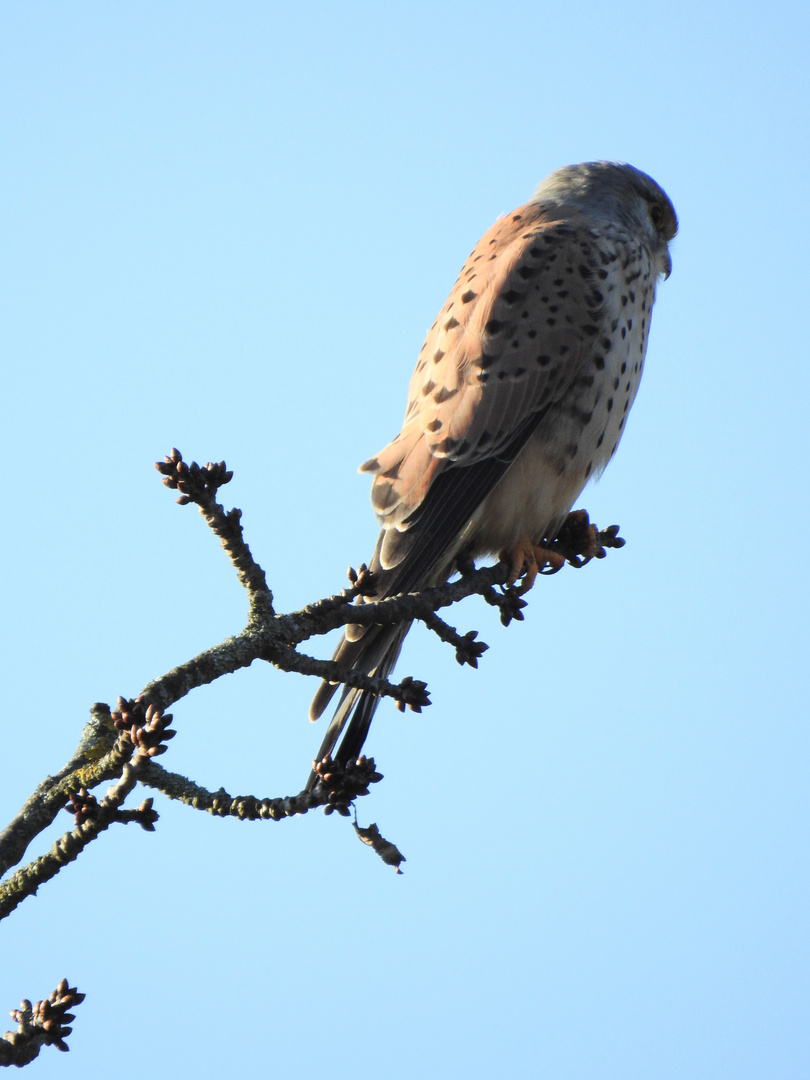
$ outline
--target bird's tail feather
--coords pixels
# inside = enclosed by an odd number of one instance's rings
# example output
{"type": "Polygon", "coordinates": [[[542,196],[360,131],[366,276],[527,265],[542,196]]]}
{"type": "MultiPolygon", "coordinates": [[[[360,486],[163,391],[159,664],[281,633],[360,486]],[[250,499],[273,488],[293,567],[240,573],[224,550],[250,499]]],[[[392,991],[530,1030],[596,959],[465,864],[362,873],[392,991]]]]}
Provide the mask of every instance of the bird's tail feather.
{"type": "MultiPolygon", "coordinates": [[[[379,694],[344,686],[338,705],[330,722],[317,756],[317,762],[330,754],[343,765],[359,756],[368,733],[370,725],[380,699],[379,694]],[[340,744],[336,752],[335,747],[340,738],[340,744]]],[[[351,665],[353,670],[386,679],[394,667],[410,624],[391,627],[369,627],[363,637],[355,641],[343,639],[337,647],[333,659],[351,665]]],[[[310,710],[311,719],[316,719],[324,710],[337,689],[337,684],[323,683],[315,695],[310,710]]],[[[307,790],[313,789],[318,776],[312,772],[307,783],[307,790]]]]}

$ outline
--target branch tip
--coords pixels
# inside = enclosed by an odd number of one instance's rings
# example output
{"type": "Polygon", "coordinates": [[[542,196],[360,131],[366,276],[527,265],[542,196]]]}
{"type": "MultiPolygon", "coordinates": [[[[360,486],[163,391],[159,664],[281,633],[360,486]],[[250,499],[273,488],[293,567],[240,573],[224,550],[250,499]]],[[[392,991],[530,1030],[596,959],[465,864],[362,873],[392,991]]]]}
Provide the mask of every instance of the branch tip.
{"type": "Polygon", "coordinates": [[[383,777],[376,769],[374,759],[362,755],[355,760],[350,760],[344,765],[327,755],[320,761],[313,762],[313,771],[319,779],[314,788],[314,794],[326,794],[327,799],[324,811],[327,815],[336,812],[343,816],[350,817],[350,809],[355,799],[369,794],[369,785],[380,781],[383,777]]]}
{"type": "Polygon", "coordinates": [[[27,998],[22,1001],[19,1009],[10,1010],[11,1019],[19,1025],[15,1032],[6,1032],[0,1039],[0,1065],[21,1067],[31,1062],[37,1057],[42,1046],[50,1045],[63,1052],[70,1050],[65,1039],[73,1032],[70,1025],[76,1018],[70,1010],[81,1004],[85,996],[63,979],[49,997],[32,1004],[27,998]]]}

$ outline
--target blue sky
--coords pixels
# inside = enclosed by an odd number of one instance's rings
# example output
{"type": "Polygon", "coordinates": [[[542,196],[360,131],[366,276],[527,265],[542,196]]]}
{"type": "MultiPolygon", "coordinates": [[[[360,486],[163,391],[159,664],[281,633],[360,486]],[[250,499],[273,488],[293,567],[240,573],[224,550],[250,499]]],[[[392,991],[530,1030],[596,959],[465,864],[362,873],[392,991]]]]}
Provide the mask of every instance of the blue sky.
{"type": "MultiPolygon", "coordinates": [[[[47,993],[64,974],[86,991],[67,1056],[50,1053],[31,1068],[43,1076],[97,1075],[114,1060],[118,1076],[258,1074],[326,1067],[331,1075],[593,1078],[805,1078],[810,1070],[807,659],[807,339],[808,15],[805,5],[777,4],[766,13],[724,4],[542,4],[280,4],[236,3],[7,4],[0,15],[2,143],[5,512],[3,543],[4,822],[73,751],[91,702],[135,695],[147,681],[244,625],[245,599],[225,558],[193,508],[177,508],[150,464],[176,444],[190,460],[225,459],[236,475],[223,498],[242,509],[246,534],[283,611],[343,588],[345,568],[369,557],[376,537],[366,480],[355,468],[397,432],[413,361],[469,250],[497,216],[524,202],[549,170],[577,160],[628,159],[668,190],[681,218],[672,277],[660,288],[644,380],[617,459],[580,501],[600,524],[620,523],[628,546],[580,573],[566,571],[534,588],[524,623],[503,630],[492,610],[468,600],[451,619],[492,646],[475,673],[425,633],[412,633],[398,671],[428,679],[434,704],[419,717],[381,707],[369,745],[386,779],[359,807],[409,858],[399,879],[358,843],[347,823],[315,814],[281,824],[221,822],[159,799],[158,832],[114,829],[0,927],[0,1005],[47,993]]],[[[312,681],[255,666],[181,701],[168,766],[210,787],[263,796],[297,791],[322,734],[305,719],[312,681]]]]}

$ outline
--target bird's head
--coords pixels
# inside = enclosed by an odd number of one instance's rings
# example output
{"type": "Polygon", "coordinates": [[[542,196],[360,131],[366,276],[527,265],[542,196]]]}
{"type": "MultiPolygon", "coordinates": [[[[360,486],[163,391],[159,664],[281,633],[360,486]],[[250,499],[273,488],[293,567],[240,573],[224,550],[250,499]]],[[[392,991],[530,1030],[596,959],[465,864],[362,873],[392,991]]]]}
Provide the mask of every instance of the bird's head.
{"type": "Polygon", "coordinates": [[[596,222],[600,219],[613,221],[646,238],[655,257],[658,271],[666,278],[670,274],[672,266],[668,245],[677,233],[678,221],[672,202],[662,188],[647,174],[627,163],[608,161],[598,161],[566,166],[553,172],[541,182],[533,197],[533,202],[546,203],[560,209],[567,207],[584,212],[596,222]]]}

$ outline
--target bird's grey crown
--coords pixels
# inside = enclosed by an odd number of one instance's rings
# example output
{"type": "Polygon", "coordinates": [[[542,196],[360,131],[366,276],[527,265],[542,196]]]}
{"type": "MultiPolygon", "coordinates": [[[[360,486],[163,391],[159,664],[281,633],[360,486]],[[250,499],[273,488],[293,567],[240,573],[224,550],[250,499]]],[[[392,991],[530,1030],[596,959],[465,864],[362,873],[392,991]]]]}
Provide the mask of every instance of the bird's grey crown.
{"type": "Polygon", "coordinates": [[[552,207],[575,207],[595,217],[601,216],[634,228],[651,229],[648,208],[655,204],[662,209],[662,222],[655,230],[664,242],[671,240],[677,231],[677,216],[671,201],[665,192],[649,175],[627,163],[611,161],[598,161],[567,166],[557,169],[544,179],[535,191],[532,202],[546,204],[552,207]]]}

